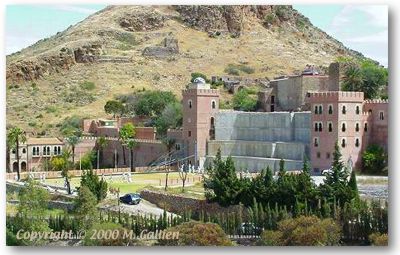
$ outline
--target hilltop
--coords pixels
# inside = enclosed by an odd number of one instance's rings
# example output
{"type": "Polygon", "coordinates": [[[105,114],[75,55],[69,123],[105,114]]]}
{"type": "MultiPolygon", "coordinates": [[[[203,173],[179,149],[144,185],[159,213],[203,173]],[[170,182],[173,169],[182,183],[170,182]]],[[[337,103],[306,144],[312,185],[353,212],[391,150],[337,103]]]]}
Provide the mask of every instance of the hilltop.
{"type": "Polygon", "coordinates": [[[240,72],[243,76],[272,78],[277,76],[301,71],[307,63],[324,68],[338,57],[351,57],[364,58],[361,54],[347,48],[341,43],[314,26],[309,20],[290,6],[110,6],[90,16],[84,20],[53,36],[42,40],[16,53],[7,56],[7,125],[18,125],[26,130],[50,134],[57,134],[57,128],[65,117],[73,115],[84,117],[104,117],[104,103],[115,96],[145,89],[173,91],[180,98],[181,90],[189,81],[192,72],[200,72],[209,76],[226,74],[229,65],[239,65],[247,67],[248,72],[240,72]]]}

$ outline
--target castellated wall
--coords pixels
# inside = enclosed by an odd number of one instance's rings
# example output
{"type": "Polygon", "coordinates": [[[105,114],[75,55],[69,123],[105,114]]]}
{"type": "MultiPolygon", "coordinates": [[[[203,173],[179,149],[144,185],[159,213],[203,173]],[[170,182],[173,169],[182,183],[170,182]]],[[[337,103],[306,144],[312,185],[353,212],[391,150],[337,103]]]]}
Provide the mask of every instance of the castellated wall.
{"type": "Polygon", "coordinates": [[[220,148],[223,159],[230,155],[234,160],[237,170],[251,171],[260,171],[268,166],[275,171],[278,171],[280,159],[285,159],[286,170],[301,170],[303,159],[305,155],[309,155],[308,148],[310,141],[310,112],[298,112],[294,113],[284,112],[256,113],[252,112],[221,111],[216,114],[215,127],[215,141],[208,141],[207,152],[207,161],[209,165],[220,148]]]}

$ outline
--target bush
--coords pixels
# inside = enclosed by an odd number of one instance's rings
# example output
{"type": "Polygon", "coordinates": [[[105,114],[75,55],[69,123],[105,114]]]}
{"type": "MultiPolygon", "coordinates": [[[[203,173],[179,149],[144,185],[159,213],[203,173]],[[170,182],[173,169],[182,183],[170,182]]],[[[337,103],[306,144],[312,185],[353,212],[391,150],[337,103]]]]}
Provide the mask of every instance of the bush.
{"type": "Polygon", "coordinates": [[[230,64],[225,68],[224,72],[229,74],[232,75],[239,75],[240,73],[240,71],[249,74],[251,74],[255,72],[255,69],[249,66],[241,64],[240,65],[230,64]]]}
{"type": "Polygon", "coordinates": [[[199,77],[203,78],[208,84],[209,82],[209,81],[206,75],[202,73],[198,72],[194,72],[196,73],[191,73],[191,82],[194,82],[195,79],[199,77]]]}
{"type": "Polygon", "coordinates": [[[61,124],[60,129],[61,131],[64,135],[80,131],[81,127],[82,118],[79,117],[75,115],[74,115],[70,117],[66,117],[61,124]]]}
{"type": "Polygon", "coordinates": [[[136,115],[154,117],[160,115],[167,105],[171,103],[178,102],[175,95],[171,92],[161,91],[146,91],[138,94],[138,99],[134,107],[136,115]]]}
{"type": "Polygon", "coordinates": [[[101,179],[90,169],[91,170],[84,171],[84,172],[81,178],[81,184],[80,182],[81,187],[86,187],[94,194],[97,199],[97,201],[100,201],[104,199],[107,195],[108,187],[107,182],[102,179],[101,179]]]}
{"type": "Polygon", "coordinates": [[[190,221],[174,227],[166,229],[165,231],[175,232],[179,232],[179,238],[176,240],[159,240],[160,245],[177,246],[231,246],[232,244],[230,240],[219,225],[212,223],[202,223],[194,221],[190,221]]]}
{"type": "Polygon", "coordinates": [[[264,25],[270,25],[275,23],[277,18],[275,14],[273,13],[269,13],[271,14],[267,14],[264,18],[264,25]]]}
{"type": "Polygon", "coordinates": [[[234,75],[237,76],[239,75],[239,71],[237,67],[235,65],[229,64],[224,70],[224,72],[230,75],[234,75]]]}
{"type": "Polygon", "coordinates": [[[257,107],[257,99],[254,98],[249,95],[249,91],[245,88],[242,89],[234,95],[233,100],[233,107],[235,110],[250,111],[255,111],[257,107]]]}
{"type": "Polygon", "coordinates": [[[387,164],[387,156],[384,150],[381,146],[372,144],[374,145],[367,146],[369,147],[363,152],[362,157],[363,171],[370,174],[383,174],[383,170],[386,168],[387,164]]]}
{"type": "Polygon", "coordinates": [[[90,190],[87,186],[80,186],[78,196],[75,201],[75,209],[74,207],[75,214],[75,218],[77,222],[80,229],[87,229],[93,226],[93,225],[97,220],[97,206],[96,208],[97,202],[96,197],[90,190]]]}
{"type": "Polygon", "coordinates": [[[90,81],[87,81],[83,82],[80,86],[82,89],[87,90],[94,90],[96,86],[95,87],[95,83],[90,81]]]}
{"type": "Polygon", "coordinates": [[[261,241],[263,245],[271,245],[294,246],[327,246],[338,245],[341,237],[341,228],[331,219],[324,219],[322,220],[315,216],[301,216],[297,218],[284,220],[279,222],[277,231],[264,231],[261,236],[261,241]]]}
{"type": "Polygon", "coordinates": [[[388,246],[388,235],[386,234],[376,233],[374,233],[368,236],[369,239],[372,244],[372,245],[377,246],[388,246]]]}

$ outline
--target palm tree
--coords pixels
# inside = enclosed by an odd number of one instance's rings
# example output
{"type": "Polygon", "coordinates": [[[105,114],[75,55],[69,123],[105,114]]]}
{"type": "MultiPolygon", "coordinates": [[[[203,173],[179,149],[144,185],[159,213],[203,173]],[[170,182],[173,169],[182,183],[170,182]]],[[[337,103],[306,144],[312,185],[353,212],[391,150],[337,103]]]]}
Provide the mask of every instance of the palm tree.
{"type": "Polygon", "coordinates": [[[130,169],[132,173],[134,170],[133,158],[134,150],[138,145],[138,144],[135,140],[131,139],[127,142],[126,146],[127,144],[127,146],[130,150],[130,169]]]}
{"type": "Polygon", "coordinates": [[[343,79],[343,89],[347,91],[359,91],[362,86],[363,83],[363,79],[361,71],[359,67],[354,64],[352,65],[347,66],[343,79]]]}
{"type": "Polygon", "coordinates": [[[171,138],[166,138],[162,140],[163,144],[167,147],[168,155],[166,159],[165,166],[166,177],[165,182],[165,191],[167,190],[168,184],[168,180],[169,170],[170,170],[168,166],[167,167],[167,163],[171,161],[171,152],[173,147],[175,146],[176,140],[171,138]]]}
{"type": "Polygon", "coordinates": [[[103,152],[104,148],[108,145],[108,143],[107,139],[103,136],[101,136],[101,137],[97,139],[98,152],[97,159],[97,168],[99,168],[99,160],[101,165],[102,164],[103,158],[103,152]],[[100,160],[101,157],[101,162],[100,160]]]}
{"type": "Polygon", "coordinates": [[[17,168],[17,177],[19,181],[20,179],[20,166],[19,147],[20,143],[25,143],[26,141],[26,136],[24,131],[17,127],[13,127],[9,132],[7,136],[8,143],[11,149],[15,149],[16,150],[17,168]]]}
{"type": "Polygon", "coordinates": [[[131,123],[126,123],[128,124],[123,125],[119,132],[119,140],[122,141],[122,145],[124,160],[124,164],[126,164],[125,153],[124,146],[128,144],[128,142],[134,138],[136,134],[136,130],[135,126],[131,123]]]}
{"type": "Polygon", "coordinates": [[[67,136],[66,140],[68,144],[71,148],[72,152],[72,161],[74,167],[75,165],[75,148],[78,143],[79,143],[79,138],[80,140],[79,136],[75,135],[72,135],[68,137],[67,136]]]}

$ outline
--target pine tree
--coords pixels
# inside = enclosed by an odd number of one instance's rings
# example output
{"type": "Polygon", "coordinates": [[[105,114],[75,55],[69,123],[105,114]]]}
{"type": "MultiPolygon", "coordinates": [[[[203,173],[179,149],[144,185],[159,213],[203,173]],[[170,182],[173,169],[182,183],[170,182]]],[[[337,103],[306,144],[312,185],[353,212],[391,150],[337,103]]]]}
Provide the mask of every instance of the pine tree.
{"type": "Polygon", "coordinates": [[[359,200],[359,194],[357,184],[356,175],[355,171],[352,171],[350,179],[348,183],[348,187],[352,190],[353,194],[353,198],[357,201],[359,200]]]}

